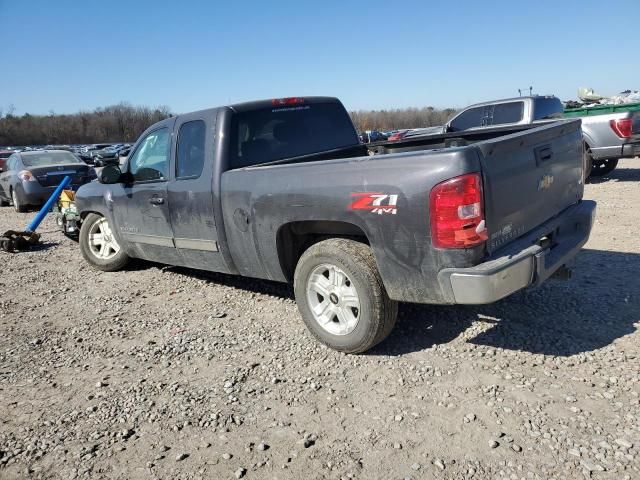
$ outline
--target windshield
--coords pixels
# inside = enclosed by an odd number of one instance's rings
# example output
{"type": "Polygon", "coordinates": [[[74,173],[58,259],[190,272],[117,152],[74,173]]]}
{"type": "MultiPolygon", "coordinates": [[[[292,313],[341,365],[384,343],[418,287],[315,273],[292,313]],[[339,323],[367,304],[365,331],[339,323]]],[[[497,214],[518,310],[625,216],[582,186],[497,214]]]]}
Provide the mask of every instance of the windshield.
{"type": "Polygon", "coordinates": [[[34,153],[22,156],[22,162],[27,167],[32,167],[52,165],[62,165],[67,164],[82,163],[79,159],[69,152],[63,151],[49,151],[51,152],[34,153]]]}
{"type": "Polygon", "coordinates": [[[355,131],[346,110],[339,103],[329,102],[286,106],[276,106],[238,113],[233,117],[231,129],[231,145],[230,168],[237,168],[266,163],[282,159],[327,151],[359,144],[355,131]]]}

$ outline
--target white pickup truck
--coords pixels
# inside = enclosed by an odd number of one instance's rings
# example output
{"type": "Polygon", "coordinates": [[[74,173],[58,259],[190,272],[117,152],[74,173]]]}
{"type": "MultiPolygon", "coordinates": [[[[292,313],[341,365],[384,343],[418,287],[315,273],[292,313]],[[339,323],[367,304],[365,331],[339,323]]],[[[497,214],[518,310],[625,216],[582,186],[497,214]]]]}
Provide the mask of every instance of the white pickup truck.
{"type": "MultiPolygon", "coordinates": [[[[619,158],[628,158],[640,155],[640,110],[618,106],[614,110],[598,108],[598,112],[588,112],[584,109],[574,109],[565,111],[562,103],[557,97],[533,95],[480,103],[469,106],[459,112],[437,131],[432,128],[424,132],[416,131],[415,135],[429,135],[499,127],[551,122],[567,117],[581,119],[585,154],[585,177],[606,175],[615,169],[619,158]]],[[[408,135],[404,138],[409,138],[414,135],[408,135]]]]}

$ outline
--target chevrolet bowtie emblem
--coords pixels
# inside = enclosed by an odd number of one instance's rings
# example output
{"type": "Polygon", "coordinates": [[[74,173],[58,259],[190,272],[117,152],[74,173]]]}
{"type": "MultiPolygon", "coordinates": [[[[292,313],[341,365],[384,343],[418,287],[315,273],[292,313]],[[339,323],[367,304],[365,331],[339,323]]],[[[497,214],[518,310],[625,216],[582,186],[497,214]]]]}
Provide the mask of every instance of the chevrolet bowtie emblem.
{"type": "Polygon", "coordinates": [[[554,179],[553,175],[544,175],[539,181],[538,185],[538,189],[539,191],[546,190],[550,188],[554,181],[554,179]]]}

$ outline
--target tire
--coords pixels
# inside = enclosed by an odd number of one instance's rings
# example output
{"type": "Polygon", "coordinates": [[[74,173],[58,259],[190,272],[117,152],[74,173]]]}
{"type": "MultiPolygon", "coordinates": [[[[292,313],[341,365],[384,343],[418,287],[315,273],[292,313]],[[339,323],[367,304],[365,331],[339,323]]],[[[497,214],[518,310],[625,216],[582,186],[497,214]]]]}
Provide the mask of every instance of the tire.
{"type": "Polygon", "coordinates": [[[85,260],[96,269],[109,272],[121,270],[126,266],[130,259],[118,243],[110,228],[106,218],[96,214],[90,213],[84,220],[81,227],[79,237],[80,250],[85,260]],[[94,236],[101,235],[102,243],[94,236]]]}
{"type": "Polygon", "coordinates": [[[20,200],[18,195],[15,189],[11,189],[11,195],[12,201],[14,208],[15,211],[19,213],[23,213],[27,211],[27,206],[23,204],[20,200]]]}
{"type": "Polygon", "coordinates": [[[392,330],[396,322],[398,306],[397,302],[389,299],[377,268],[374,256],[369,246],[355,241],[340,238],[322,241],[313,245],[304,252],[297,264],[294,277],[294,288],[297,305],[307,327],[318,340],[332,349],[348,353],[358,353],[365,352],[386,338],[392,330]],[[322,313],[314,313],[314,308],[322,313]]]}
{"type": "Polygon", "coordinates": [[[618,163],[618,159],[608,159],[604,160],[593,160],[592,164],[591,177],[601,177],[609,174],[616,168],[618,163]]]}
{"type": "Polygon", "coordinates": [[[584,161],[583,167],[584,171],[584,182],[587,183],[590,176],[591,176],[593,164],[593,159],[591,154],[591,150],[589,146],[585,144],[584,147],[583,161],[584,161]]]}
{"type": "Polygon", "coordinates": [[[0,207],[5,207],[10,205],[11,203],[11,202],[2,198],[2,196],[0,196],[0,207]]]}

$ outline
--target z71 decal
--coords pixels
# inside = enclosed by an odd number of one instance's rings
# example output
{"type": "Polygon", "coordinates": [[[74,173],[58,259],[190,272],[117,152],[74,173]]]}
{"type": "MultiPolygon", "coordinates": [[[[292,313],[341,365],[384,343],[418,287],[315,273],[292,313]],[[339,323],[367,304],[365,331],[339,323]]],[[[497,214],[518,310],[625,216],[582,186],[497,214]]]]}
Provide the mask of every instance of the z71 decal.
{"type": "Polygon", "coordinates": [[[349,210],[364,210],[379,214],[397,214],[397,204],[398,194],[388,194],[377,192],[357,192],[350,195],[355,198],[349,206],[349,210]]]}

